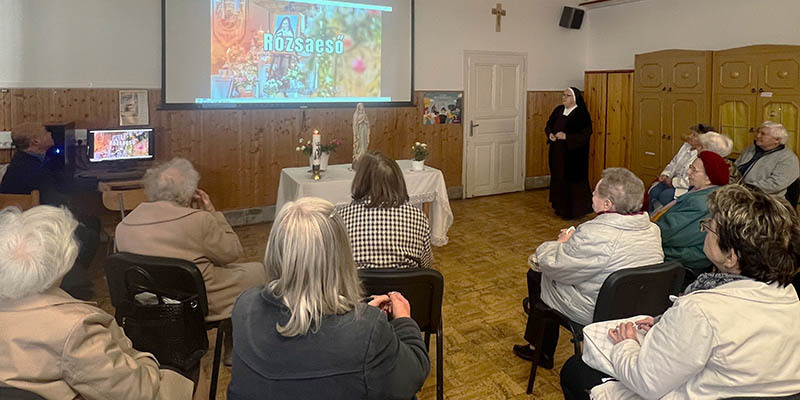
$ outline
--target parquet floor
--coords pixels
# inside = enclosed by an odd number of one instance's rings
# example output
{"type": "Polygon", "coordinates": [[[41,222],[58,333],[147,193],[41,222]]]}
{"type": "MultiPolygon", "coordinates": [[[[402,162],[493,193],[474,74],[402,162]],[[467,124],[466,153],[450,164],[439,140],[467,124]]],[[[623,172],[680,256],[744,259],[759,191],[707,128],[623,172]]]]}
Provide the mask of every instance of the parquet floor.
{"type": "MultiPolygon", "coordinates": [[[[572,352],[569,332],[562,330],[553,371],[539,368],[533,396],[525,395],[530,364],[516,357],[511,351],[513,344],[522,343],[525,320],[520,301],[527,295],[525,278],[527,257],[542,241],[555,239],[560,229],[583,221],[563,221],[554,214],[547,201],[547,189],[517,193],[451,201],[455,221],[448,234],[448,246],[434,248],[435,266],[446,278],[443,310],[444,326],[444,386],[446,399],[562,399],[558,372],[572,352]]],[[[237,228],[246,252],[245,261],[262,260],[270,225],[264,224],[237,228]]],[[[94,269],[100,306],[113,314],[108,298],[101,257],[96,257],[94,269]]],[[[435,400],[435,354],[431,354],[432,371],[419,396],[420,400],[435,400]]],[[[217,399],[222,399],[230,377],[229,369],[223,368],[217,399]]]]}

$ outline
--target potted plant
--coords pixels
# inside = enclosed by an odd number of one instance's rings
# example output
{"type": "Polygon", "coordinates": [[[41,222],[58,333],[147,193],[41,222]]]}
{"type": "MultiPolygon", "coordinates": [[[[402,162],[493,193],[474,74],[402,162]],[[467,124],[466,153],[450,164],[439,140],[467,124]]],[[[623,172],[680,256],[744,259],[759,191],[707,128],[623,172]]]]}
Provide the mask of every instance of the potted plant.
{"type": "Polygon", "coordinates": [[[413,158],[412,163],[412,170],[417,171],[422,171],[424,168],[424,162],[428,155],[427,143],[416,142],[412,147],[412,154],[413,158]]]}
{"type": "MultiPolygon", "coordinates": [[[[321,144],[320,147],[321,154],[320,163],[320,170],[324,171],[327,169],[330,153],[335,152],[337,149],[343,142],[341,138],[333,138],[326,144],[321,144]]],[[[304,139],[300,137],[298,145],[295,150],[303,153],[309,156],[310,163],[313,167],[313,160],[311,159],[312,145],[311,139],[304,141],[304,139]]]]}

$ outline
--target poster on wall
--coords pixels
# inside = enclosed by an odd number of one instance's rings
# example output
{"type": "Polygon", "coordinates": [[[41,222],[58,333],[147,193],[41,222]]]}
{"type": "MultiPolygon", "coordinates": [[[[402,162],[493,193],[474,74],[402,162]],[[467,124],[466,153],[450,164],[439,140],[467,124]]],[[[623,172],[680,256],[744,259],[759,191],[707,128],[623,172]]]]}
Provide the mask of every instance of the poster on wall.
{"type": "Polygon", "coordinates": [[[461,91],[433,91],[431,92],[424,92],[423,97],[424,112],[423,113],[423,125],[446,124],[461,124],[462,103],[463,95],[461,91]]]}
{"type": "Polygon", "coordinates": [[[119,126],[130,126],[149,125],[149,119],[148,94],[147,90],[119,90],[119,111],[120,115],[119,122],[119,126]]]}

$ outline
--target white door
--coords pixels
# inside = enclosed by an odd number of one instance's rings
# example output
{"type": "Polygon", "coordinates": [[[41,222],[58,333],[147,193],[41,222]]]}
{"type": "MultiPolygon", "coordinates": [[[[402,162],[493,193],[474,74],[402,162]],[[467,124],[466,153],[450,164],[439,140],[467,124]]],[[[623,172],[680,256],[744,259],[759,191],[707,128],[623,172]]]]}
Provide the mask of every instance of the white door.
{"type": "Polygon", "coordinates": [[[465,197],[496,194],[524,190],[525,158],[525,79],[526,56],[521,54],[485,52],[465,52],[465,108],[464,125],[465,149],[464,166],[465,197]]]}

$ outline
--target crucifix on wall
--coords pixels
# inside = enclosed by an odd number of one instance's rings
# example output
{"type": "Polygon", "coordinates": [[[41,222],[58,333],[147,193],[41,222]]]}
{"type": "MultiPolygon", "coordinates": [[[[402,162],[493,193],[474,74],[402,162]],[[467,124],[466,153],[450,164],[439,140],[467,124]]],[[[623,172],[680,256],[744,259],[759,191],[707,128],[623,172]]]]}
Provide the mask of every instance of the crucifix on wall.
{"type": "Polygon", "coordinates": [[[505,16],[506,14],[506,10],[502,9],[502,7],[501,3],[497,3],[496,8],[492,8],[492,14],[497,16],[496,17],[496,32],[500,32],[501,30],[501,17],[505,16]]]}

